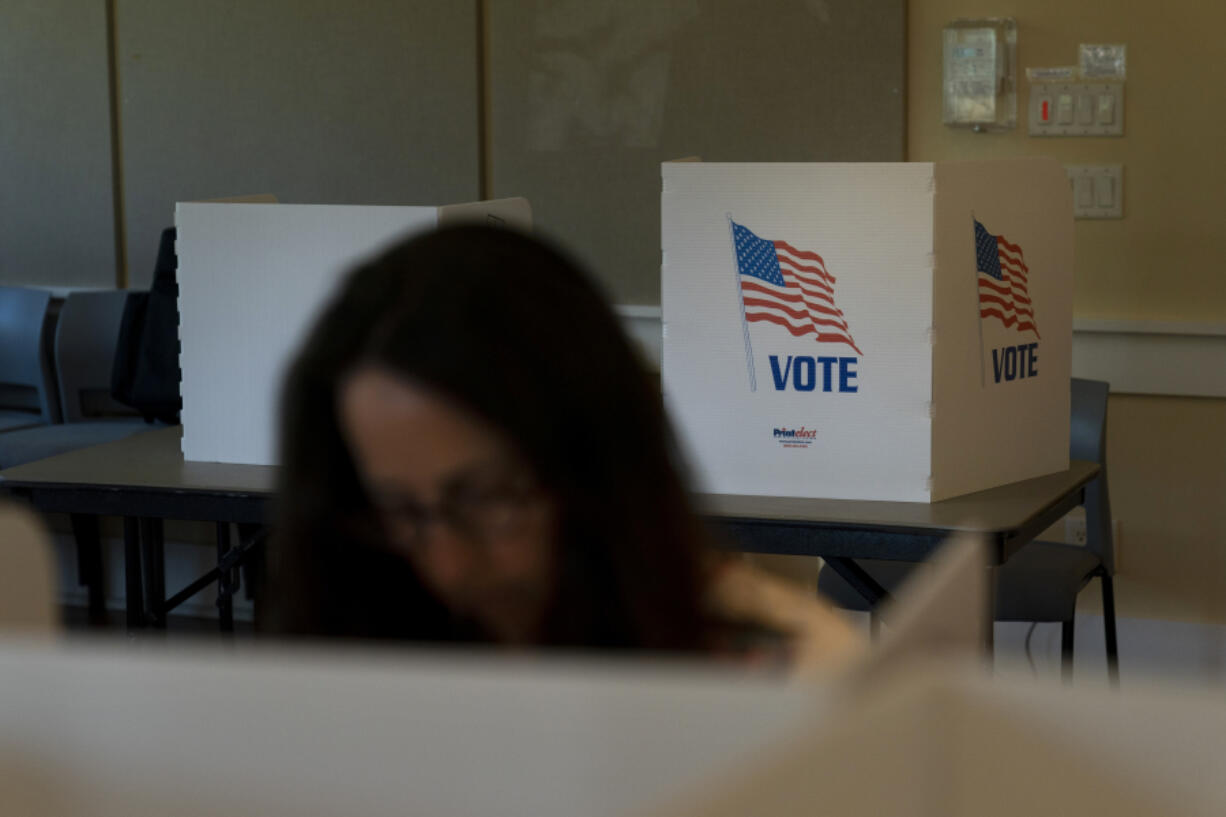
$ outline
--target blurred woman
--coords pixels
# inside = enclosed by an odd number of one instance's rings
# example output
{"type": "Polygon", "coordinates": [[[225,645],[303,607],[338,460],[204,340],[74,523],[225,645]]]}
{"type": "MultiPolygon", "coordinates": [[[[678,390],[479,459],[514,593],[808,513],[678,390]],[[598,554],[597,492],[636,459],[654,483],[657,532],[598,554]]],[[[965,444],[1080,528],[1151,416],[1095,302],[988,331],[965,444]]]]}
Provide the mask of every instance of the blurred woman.
{"type": "Polygon", "coordinates": [[[273,628],[291,634],[578,648],[638,649],[767,658],[807,666],[837,665],[859,651],[860,639],[835,612],[713,550],[706,529],[695,515],[658,390],[601,294],[565,256],[536,240],[512,231],[474,226],[449,229],[413,238],[353,272],[317,321],[289,374],[283,397],[280,486],[270,575],[273,628]]]}

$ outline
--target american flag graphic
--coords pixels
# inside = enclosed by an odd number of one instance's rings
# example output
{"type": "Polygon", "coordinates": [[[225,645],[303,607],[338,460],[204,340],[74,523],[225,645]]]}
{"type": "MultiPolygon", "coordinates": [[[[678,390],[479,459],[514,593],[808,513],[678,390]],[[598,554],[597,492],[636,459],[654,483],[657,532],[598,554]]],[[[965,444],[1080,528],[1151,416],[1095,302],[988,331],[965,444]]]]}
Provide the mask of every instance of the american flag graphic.
{"type": "Polygon", "coordinates": [[[817,342],[845,343],[859,354],[863,354],[855,344],[842,311],[837,308],[834,298],[835,277],[829,273],[822,258],[815,252],[799,250],[783,241],[771,241],[761,238],[742,225],[732,222],[733,237],[746,322],[770,322],[785,328],[794,336],[814,335],[817,342]]]}
{"type": "Polygon", "coordinates": [[[980,316],[984,318],[993,317],[1001,321],[1006,328],[1015,326],[1019,332],[1031,331],[1039,338],[1032,305],[1028,290],[1028,268],[1024,261],[1022,248],[1009,242],[1003,236],[991,235],[978,220],[974,220],[980,316]]]}

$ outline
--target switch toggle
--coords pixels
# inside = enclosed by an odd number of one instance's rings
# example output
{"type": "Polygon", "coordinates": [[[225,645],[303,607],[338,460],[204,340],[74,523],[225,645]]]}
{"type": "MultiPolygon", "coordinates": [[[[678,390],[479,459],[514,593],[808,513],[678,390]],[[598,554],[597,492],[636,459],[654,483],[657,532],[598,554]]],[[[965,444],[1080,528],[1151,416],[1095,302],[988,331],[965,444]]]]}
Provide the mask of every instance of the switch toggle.
{"type": "Polygon", "coordinates": [[[1089,208],[1094,206],[1094,201],[1095,193],[1093,183],[1093,179],[1085,176],[1074,178],[1074,199],[1078,208],[1089,208]]]}
{"type": "Polygon", "coordinates": [[[1096,123],[1100,125],[1110,125],[1114,123],[1115,117],[1115,97],[1111,94],[1099,94],[1097,98],[1096,115],[1096,123]]]}
{"type": "Polygon", "coordinates": [[[1058,95],[1057,104],[1057,123],[1063,125],[1068,125],[1073,123],[1074,108],[1074,98],[1072,94],[1066,93],[1058,95]]]}
{"type": "Polygon", "coordinates": [[[1077,99],[1076,117],[1079,125],[1093,125],[1096,113],[1094,97],[1090,94],[1080,94],[1077,99]]]}
{"type": "Polygon", "coordinates": [[[1115,186],[1113,177],[1105,176],[1095,176],[1093,180],[1094,200],[1094,205],[1100,208],[1113,208],[1115,205],[1115,186]]]}
{"type": "Polygon", "coordinates": [[[1038,102],[1039,110],[1039,123],[1042,125],[1050,125],[1052,121],[1052,112],[1051,97],[1044,96],[1039,98],[1038,102]]]}

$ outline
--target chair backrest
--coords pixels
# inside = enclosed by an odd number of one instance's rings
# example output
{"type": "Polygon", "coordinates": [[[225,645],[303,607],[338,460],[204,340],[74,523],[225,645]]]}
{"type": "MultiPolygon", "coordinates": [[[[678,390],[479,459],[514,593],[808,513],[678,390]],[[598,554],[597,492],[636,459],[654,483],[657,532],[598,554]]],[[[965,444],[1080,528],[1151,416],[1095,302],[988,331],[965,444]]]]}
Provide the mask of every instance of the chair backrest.
{"type": "Polygon", "coordinates": [[[131,416],[135,411],[110,398],[112,373],[122,317],[129,292],[125,290],[106,291],[73,293],[68,296],[59,314],[55,339],[55,363],[64,422],[71,423],[103,416],[131,416]]]}
{"type": "Polygon", "coordinates": [[[51,308],[52,297],[48,291],[18,287],[0,286],[0,408],[30,411],[33,422],[50,423],[58,420],[58,406],[51,369],[49,350],[50,323],[54,320],[51,308]]]}
{"type": "Polygon", "coordinates": [[[1097,554],[1109,574],[1114,574],[1114,547],[1108,487],[1106,447],[1106,426],[1109,383],[1075,378],[1071,382],[1070,458],[1096,462],[1103,468],[1098,475],[1087,487],[1085,506],[1086,517],[1087,547],[1097,554]]]}

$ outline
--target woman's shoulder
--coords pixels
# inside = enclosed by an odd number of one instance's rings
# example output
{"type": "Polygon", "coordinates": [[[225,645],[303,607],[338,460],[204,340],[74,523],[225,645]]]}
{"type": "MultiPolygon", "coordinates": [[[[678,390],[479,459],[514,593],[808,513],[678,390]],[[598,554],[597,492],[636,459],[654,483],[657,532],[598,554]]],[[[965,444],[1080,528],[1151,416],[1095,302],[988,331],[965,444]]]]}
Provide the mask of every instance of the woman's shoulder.
{"type": "Polygon", "coordinates": [[[866,639],[838,610],[793,583],[756,568],[742,559],[730,558],[713,565],[706,600],[709,611],[720,619],[731,623],[740,648],[752,643],[758,644],[763,652],[776,654],[786,665],[788,674],[799,676],[819,676],[837,672],[860,657],[867,648],[866,639]]]}

